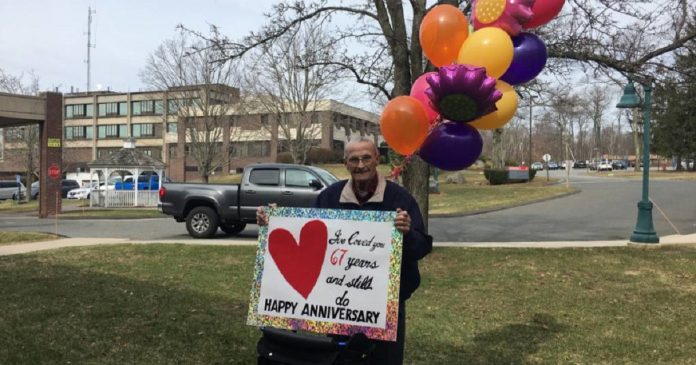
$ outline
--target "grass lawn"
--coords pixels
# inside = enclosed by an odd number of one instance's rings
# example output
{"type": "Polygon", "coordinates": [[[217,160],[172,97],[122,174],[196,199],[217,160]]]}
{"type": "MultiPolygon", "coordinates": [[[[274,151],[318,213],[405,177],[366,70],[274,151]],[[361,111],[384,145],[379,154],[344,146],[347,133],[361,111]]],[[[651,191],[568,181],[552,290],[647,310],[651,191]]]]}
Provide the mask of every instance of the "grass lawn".
{"type": "Polygon", "coordinates": [[[64,218],[93,218],[116,219],[126,219],[149,218],[167,218],[170,217],[159,212],[158,212],[156,208],[127,208],[117,209],[91,208],[87,207],[79,210],[64,211],[59,217],[64,218]]]}
{"type": "MultiPolygon", "coordinates": [[[[38,200],[32,200],[28,202],[21,202],[17,203],[16,201],[10,200],[9,199],[0,201],[0,213],[12,212],[17,213],[38,212],[38,200]]],[[[62,199],[61,203],[62,207],[73,207],[82,205],[86,204],[89,205],[89,202],[84,200],[66,199],[62,199]]]]}
{"type": "MultiPolygon", "coordinates": [[[[530,249],[438,248],[422,262],[423,282],[407,306],[407,364],[696,364],[696,333],[692,325],[696,320],[696,247],[662,247],[650,250],[623,248],[534,250],[530,249]]],[[[130,245],[68,249],[0,258],[0,364],[73,363],[109,364],[126,363],[168,364],[177,363],[213,363],[254,364],[258,330],[245,324],[256,247],[183,246],[179,245],[130,245]]]]}
{"type": "Polygon", "coordinates": [[[439,177],[440,185],[440,194],[430,194],[430,216],[463,214],[513,206],[571,193],[577,190],[572,187],[568,188],[564,185],[555,184],[556,180],[549,183],[544,179],[538,176],[530,183],[524,183],[493,185],[487,185],[487,182],[481,171],[468,171],[461,172],[465,178],[465,184],[445,184],[446,179],[451,173],[439,177]]]}
{"type": "Polygon", "coordinates": [[[24,232],[4,231],[0,231],[0,245],[34,242],[39,241],[53,240],[59,238],[56,235],[47,233],[37,232],[24,232]]]}

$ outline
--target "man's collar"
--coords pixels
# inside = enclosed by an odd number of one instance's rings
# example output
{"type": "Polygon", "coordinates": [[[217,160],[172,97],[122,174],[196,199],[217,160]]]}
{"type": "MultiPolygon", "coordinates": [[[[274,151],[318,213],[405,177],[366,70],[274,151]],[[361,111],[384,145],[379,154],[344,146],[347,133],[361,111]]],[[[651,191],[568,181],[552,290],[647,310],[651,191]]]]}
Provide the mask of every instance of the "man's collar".
{"type": "MultiPolygon", "coordinates": [[[[357,205],[361,205],[360,204],[352,188],[353,181],[352,178],[349,178],[342,191],[339,201],[341,203],[353,203],[357,205]]],[[[377,187],[372,197],[365,202],[366,203],[374,202],[379,203],[383,202],[385,189],[386,189],[386,181],[384,177],[377,173],[377,177],[378,181],[377,187]]]]}

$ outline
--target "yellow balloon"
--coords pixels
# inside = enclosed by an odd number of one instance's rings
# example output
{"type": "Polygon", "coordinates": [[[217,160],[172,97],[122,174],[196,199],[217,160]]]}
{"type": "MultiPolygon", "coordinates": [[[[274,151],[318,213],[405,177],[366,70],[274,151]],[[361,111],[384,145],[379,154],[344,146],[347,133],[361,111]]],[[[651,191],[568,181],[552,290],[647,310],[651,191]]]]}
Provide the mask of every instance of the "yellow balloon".
{"type": "Polygon", "coordinates": [[[509,35],[504,31],[498,28],[492,27],[486,27],[473,32],[462,45],[458,53],[457,63],[482,67],[486,67],[487,75],[494,78],[498,78],[503,75],[511,64],[514,50],[513,43],[509,35]]]}
{"type": "Polygon", "coordinates": [[[516,92],[513,87],[504,81],[498,80],[496,83],[496,88],[502,91],[503,97],[495,103],[497,110],[491,113],[485,115],[469,123],[469,125],[478,129],[489,130],[500,128],[506,124],[515,114],[518,104],[518,97],[516,92]]]}

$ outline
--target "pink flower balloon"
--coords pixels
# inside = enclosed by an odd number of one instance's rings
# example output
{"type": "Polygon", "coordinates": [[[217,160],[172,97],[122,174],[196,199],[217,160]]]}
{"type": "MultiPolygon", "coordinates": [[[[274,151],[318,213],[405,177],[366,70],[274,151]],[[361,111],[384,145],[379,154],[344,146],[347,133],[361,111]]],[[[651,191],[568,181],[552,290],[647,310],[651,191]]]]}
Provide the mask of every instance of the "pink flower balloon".
{"type": "Polygon", "coordinates": [[[428,120],[430,124],[434,123],[437,118],[439,114],[432,106],[430,99],[426,94],[426,89],[430,88],[430,86],[426,80],[427,76],[437,74],[434,72],[429,72],[421,75],[413,84],[411,89],[410,96],[418,100],[423,106],[426,112],[428,120]]]}
{"type": "Polygon", "coordinates": [[[511,36],[515,36],[519,34],[522,29],[523,24],[527,23],[533,16],[532,6],[536,0],[476,0],[473,6],[472,15],[474,27],[477,30],[486,27],[496,27],[502,29],[511,36]]]}

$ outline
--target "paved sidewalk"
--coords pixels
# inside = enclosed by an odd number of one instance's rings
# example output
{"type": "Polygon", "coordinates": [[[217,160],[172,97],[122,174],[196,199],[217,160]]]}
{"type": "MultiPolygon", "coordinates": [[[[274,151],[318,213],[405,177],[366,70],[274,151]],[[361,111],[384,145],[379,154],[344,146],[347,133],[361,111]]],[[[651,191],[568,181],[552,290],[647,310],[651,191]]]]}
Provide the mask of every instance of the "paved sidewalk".
{"type": "MultiPolygon", "coordinates": [[[[256,245],[257,240],[223,239],[197,239],[175,240],[149,240],[145,241],[124,239],[106,238],[64,238],[55,240],[17,244],[0,245],[0,256],[19,254],[68,247],[126,244],[176,244],[228,246],[239,245],[256,245]]],[[[435,242],[435,247],[472,247],[503,248],[569,248],[592,247],[625,247],[629,245],[627,240],[619,241],[573,241],[549,242],[435,242]]],[[[660,245],[650,245],[630,244],[637,246],[656,247],[675,244],[696,245],[696,233],[687,235],[675,235],[660,237],[660,245]]]]}

